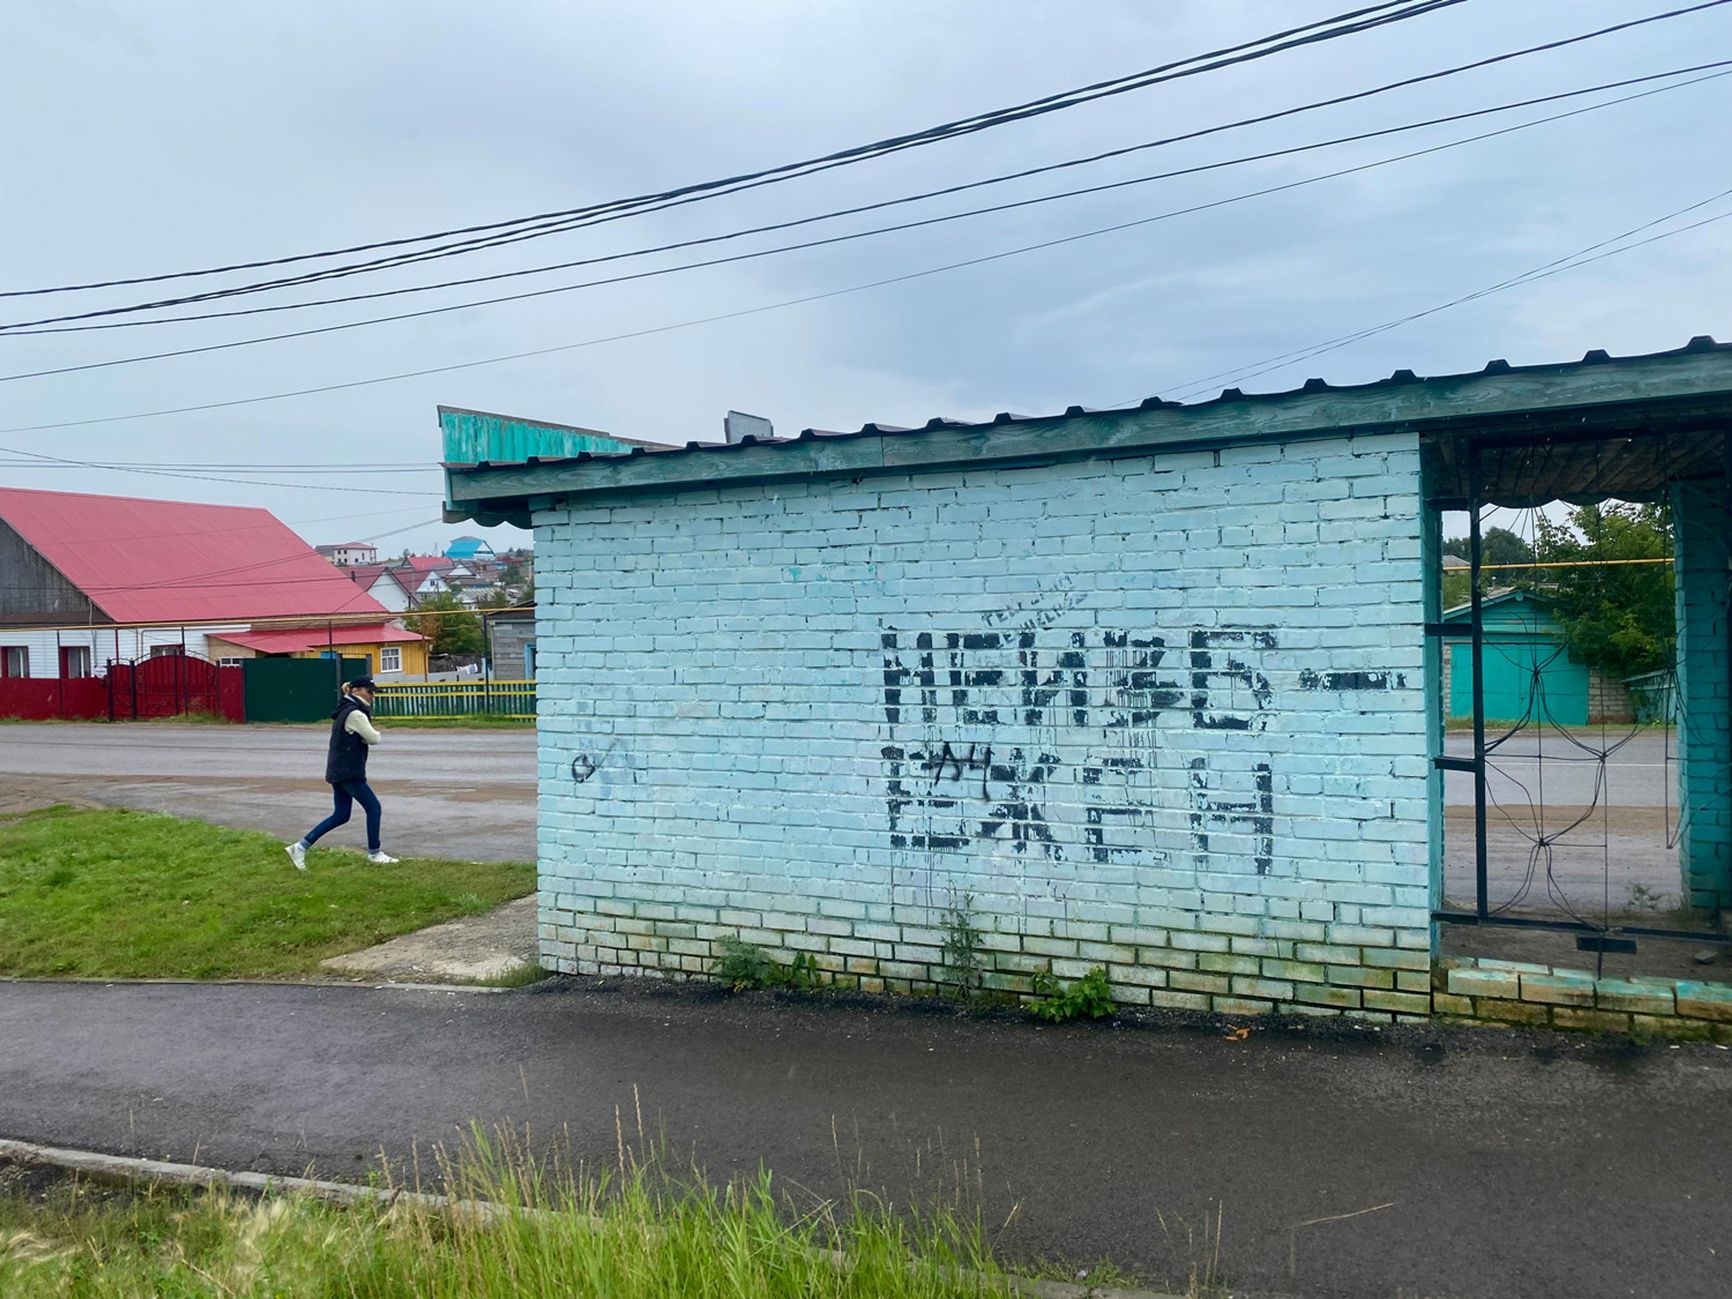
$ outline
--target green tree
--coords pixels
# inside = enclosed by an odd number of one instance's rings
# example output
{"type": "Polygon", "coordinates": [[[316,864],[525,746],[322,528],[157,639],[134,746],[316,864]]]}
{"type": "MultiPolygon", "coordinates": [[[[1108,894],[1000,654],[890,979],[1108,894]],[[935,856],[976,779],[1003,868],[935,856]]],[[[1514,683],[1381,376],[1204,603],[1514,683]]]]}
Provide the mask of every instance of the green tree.
{"type": "Polygon", "coordinates": [[[1607,561],[1664,560],[1674,553],[1671,520],[1667,507],[1614,502],[1571,509],[1562,523],[1537,514],[1538,560],[1547,563],[1567,563],[1575,566],[1543,570],[1542,591],[1551,596],[1571,654],[1615,679],[1657,670],[1670,661],[1676,639],[1672,566],[1662,563],[1621,564],[1607,561]]]}
{"type": "Polygon", "coordinates": [[[436,655],[460,655],[479,654],[483,652],[483,634],[478,616],[467,609],[453,593],[443,592],[424,598],[415,613],[407,616],[406,622],[410,629],[429,639],[429,653],[436,655]]]}
{"type": "MultiPolygon", "coordinates": [[[[1481,564],[1489,566],[1534,563],[1536,556],[1534,548],[1517,533],[1503,527],[1492,527],[1483,531],[1481,539],[1481,564]]],[[[1534,570],[1502,569],[1493,567],[1492,571],[1482,572],[1481,585],[1482,594],[1498,588],[1520,587],[1532,588],[1535,578],[1534,570]]],[[[1468,570],[1446,570],[1442,584],[1442,608],[1449,609],[1466,604],[1471,597],[1468,570]]],[[[1442,551],[1463,560],[1471,559],[1471,539],[1465,536],[1445,539],[1442,551]]]]}

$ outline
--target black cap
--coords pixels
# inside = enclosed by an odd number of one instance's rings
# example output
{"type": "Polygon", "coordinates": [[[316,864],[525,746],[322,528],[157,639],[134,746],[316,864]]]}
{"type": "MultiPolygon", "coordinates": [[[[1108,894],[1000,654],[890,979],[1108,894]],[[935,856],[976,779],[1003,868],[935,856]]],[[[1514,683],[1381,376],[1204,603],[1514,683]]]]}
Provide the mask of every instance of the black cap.
{"type": "Polygon", "coordinates": [[[373,678],[369,676],[363,676],[352,680],[348,684],[351,689],[362,689],[375,690],[375,685],[373,678]]]}

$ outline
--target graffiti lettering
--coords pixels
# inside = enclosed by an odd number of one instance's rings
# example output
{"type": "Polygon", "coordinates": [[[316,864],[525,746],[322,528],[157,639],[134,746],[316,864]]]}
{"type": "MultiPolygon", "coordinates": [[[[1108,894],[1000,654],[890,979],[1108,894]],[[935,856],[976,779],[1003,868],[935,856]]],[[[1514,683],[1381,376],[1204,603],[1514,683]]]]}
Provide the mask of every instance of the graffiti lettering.
{"type": "Polygon", "coordinates": [[[1248,799],[1218,798],[1211,793],[1211,774],[1204,759],[1198,758],[1190,762],[1193,809],[1190,815],[1193,845],[1200,860],[1211,852],[1210,827],[1247,829],[1254,838],[1253,859],[1258,875],[1269,875],[1273,862],[1273,775],[1269,763],[1256,763],[1252,769],[1254,792],[1248,799]]]}
{"type": "Polygon", "coordinates": [[[1258,657],[1277,648],[1274,633],[1256,628],[1197,629],[1184,634],[1176,651],[1165,637],[1117,631],[1077,631],[1047,639],[1037,627],[1016,630],[882,635],[885,716],[893,742],[883,747],[891,846],[916,851],[965,851],[972,845],[1059,860],[1075,855],[1099,863],[1160,863],[1184,851],[1213,859],[1213,869],[1232,869],[1222,854],[1239,858],[1261,875],[1274,868],[1274,774],[1255,752],[1236,753],[1232,734],[1260,732],[1268,727],[1275,693],[1258,657]]]}
{"type": "Polygon", "coordinates": [[[1043,590],[1031,599],[982,615],[982,621],[988,628],[1013,623],[1022,631],[1044,630],[1051,627],[1067,612],[1082,605],[1087,597],[1074,589],[1074,578],[1067,574],[1050,588],[1043,590]]]}
{"type": "Polygon", "coordinates": [[[1392,689],[1404,689],[1406,685],[1406,674],[1367,671],[1332,672],[1320,674],[1313,670],[1306,669],[1299,674],[1299,683],[1301,688],[1308,691],[1384,691],[1392,689]]]}

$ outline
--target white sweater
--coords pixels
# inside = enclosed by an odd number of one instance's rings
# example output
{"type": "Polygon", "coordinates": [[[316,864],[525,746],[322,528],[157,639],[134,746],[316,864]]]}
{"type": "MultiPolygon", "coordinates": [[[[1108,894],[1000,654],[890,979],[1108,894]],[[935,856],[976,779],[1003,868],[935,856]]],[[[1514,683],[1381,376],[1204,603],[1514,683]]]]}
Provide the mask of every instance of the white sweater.
{"type": "Polygon", "coordinates": [[[344,727],[347,732],[358,736],[369,746],[379,743],[382,735],[373,725],[367,713],[358,708],[349,713],[344,727]]]}

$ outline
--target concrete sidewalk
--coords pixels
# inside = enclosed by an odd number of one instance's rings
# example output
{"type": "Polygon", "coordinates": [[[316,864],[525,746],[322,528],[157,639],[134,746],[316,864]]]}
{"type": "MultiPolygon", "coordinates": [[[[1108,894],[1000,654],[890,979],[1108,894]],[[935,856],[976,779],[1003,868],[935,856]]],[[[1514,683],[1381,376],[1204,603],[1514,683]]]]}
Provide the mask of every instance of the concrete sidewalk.
{"type": "Polygon", "coordinates": [[[1239,1293],[1323,1296],[1710,1296],[1732,1291],[1732,1053],[1702,1046],[1638,1048],[1627,1043],[1493,1031],[1267,1029],[1227,1042],[1218,1028],[1039,1027],[873,1003],[827,1006],[724,996],[712,990],[571,981],[494,994],[337,987],[0,984],[0,1136],[244,1169],[357,1177],[380,1157],[459,1138],[470,1122],[526,1124],[539,1138],[567,1132],[576,1155],[611,1165],[619,1106],[631,1133],[635,1086],[650,1130],[718,1175],[768,1165],[783,1181],[831,1194],[855,1176],[902,1202],[978,1180],[989,1222],[1017,1214],[1003,1241],[1012,1254],[1114,1259],[1173,1280],[1197,1257],[1202,1223],[1223,1216],[1222,1268],[1239,1293]]]}

